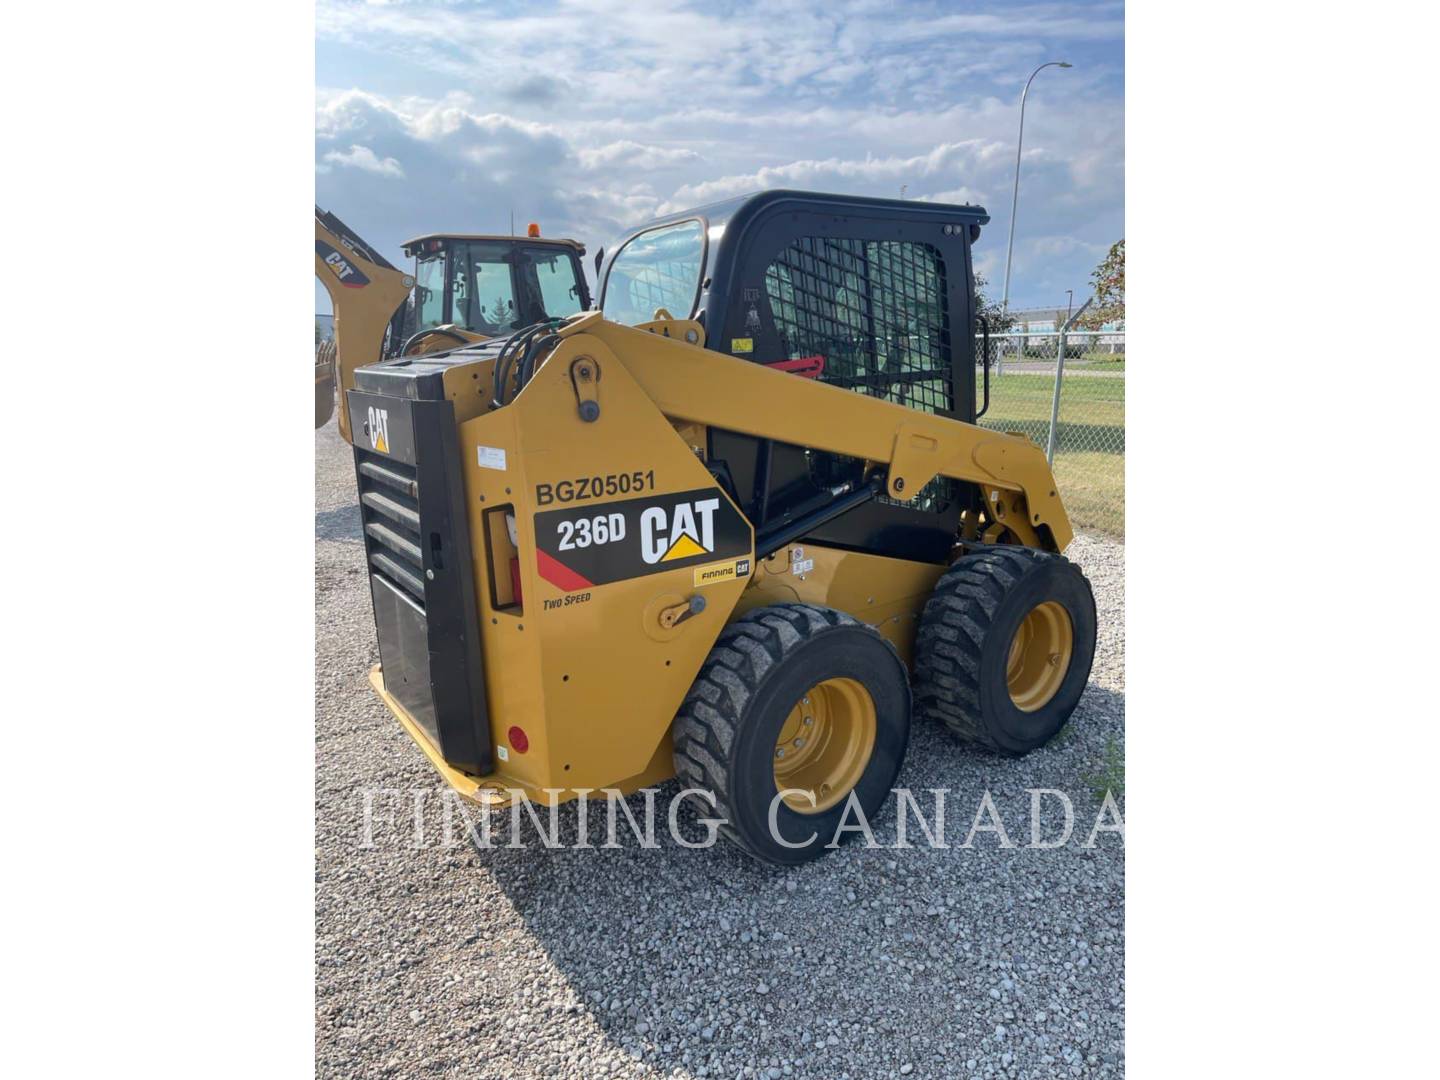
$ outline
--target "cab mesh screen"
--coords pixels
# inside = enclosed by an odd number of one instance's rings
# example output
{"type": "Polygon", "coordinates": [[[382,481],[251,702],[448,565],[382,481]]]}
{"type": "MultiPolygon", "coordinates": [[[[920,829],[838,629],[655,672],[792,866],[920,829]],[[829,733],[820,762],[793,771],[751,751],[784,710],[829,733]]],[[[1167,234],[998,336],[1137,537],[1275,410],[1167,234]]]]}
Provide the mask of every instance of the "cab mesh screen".
{"type": "MultiPolygon", "coordinates": [[[[803,236],[779,253],[766,270],[765,281],[775,325],[786,359],[822,355],[826,364],[819,380],[926,412],[955,410],[950,319],[943,259],[934,247],[920,243],[803,236]]],[[[921,510],[940,511],[950,504],[954,495],[954,482],[937,477],[905,505],[921,510]]]]}
{"type": "Polygon", "coordinates": [[[826,363],[820,380],[929,412],[954,409],[951,333],[943,262],[936,248],[921,243],[812,237],[802,237],[778,254],[766,271],[766,287],[777,330],[789,359],[822,354],[826,363]]]}

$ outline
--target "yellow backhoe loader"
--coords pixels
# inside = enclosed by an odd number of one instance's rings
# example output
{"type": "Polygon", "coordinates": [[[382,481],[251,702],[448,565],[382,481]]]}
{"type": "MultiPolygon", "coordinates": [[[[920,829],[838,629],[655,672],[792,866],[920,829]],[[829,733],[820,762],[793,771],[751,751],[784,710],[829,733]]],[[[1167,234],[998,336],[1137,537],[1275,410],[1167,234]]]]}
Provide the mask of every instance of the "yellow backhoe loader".
{"type": "MultiPolygon", "coordinates": [[[[529,224],[527,237],[434,233],[405,242],[405,256],[414,260],[414,275],[400,272],[335,216],[316,207],[316,271],[332,300],[334,335],[317,344],[315,368],[315,427],[323,426],[333,414],[337,385],[342,391],[351,387],[350,374],[358,366],[389,356],[412,356],[483,340],[542,320],[574,314],[592,306],[580,260],[586,248],[575,240],[541,238],[537,224],[529,224]]],[[[342,409],[341,432],[349,440],[348,419],[342,409]]]]}
{"type": "Polygon", "coordinates": [[[1044,453],[1026,439],[975,425],[988,403],[989,371],[977,353],[970,249],[989,217],[978,207],[772,190],[667,217],[633,230],[600,264],[599,310],[539,321],[478,343],[359,366],[345,391],[380,657],[370,683],[432,765],[461,796],[484,806],[563,800],[587,789],[629,792],[672,778],[712,794],[726,836],[760,859],[791,864],[819,856],[846,815],[873,817],[898,777],[914,717],[995,753],[1018,755],[1045,744],[1069,718],[1087,682],[1096,642],[1096,606],[1087,580],[1062,554],[1073,534],[1044,453]]]}

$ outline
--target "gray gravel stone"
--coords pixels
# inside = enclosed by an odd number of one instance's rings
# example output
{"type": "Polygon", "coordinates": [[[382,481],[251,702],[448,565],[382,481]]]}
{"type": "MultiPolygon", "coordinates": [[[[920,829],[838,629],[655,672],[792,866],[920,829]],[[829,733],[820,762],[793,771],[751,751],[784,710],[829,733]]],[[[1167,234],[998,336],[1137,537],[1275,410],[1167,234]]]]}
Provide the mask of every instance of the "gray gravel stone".
{"type": "MultiPolygon", "coordinates": [[[[816,863],[787,872],[760,865],[726,845],[691,851],[676,845],[661,825],[658,848],[488,850],[440,843],[442,784],[365,682],[377,656],[350,455],[332,424],[316,433],[316,1065],[322,1078],[460,1076],[494,1080],[589,1078],[781,1077],[1122,1076],[1124,1068],[1124,850],[1118,837],[1102,833],[1093,848],[1082,847],[1099,809],[1088,789],[1111,744],[1124,746],[1124,545],[1101,537],[1078,536],[1067,553],[1089,576],[1100,611],[1100,636],[1091,682],[1069,726],[1052,745],[1016,761],[958,745],[944,732],[917,723],[898,784],[929,808],[928,788],[947,788],[947,849],[928,849],[911,822],[912,849],[895,849],[894,802],[872,824],[880,849],[849,843],[816,863]],[[1063,789],[1075,803],[1075,837],[1057,850],[1028,850],[1032,788],[1063,789]],[[1016,849],[1001,850],[993,833],[978,833],[971,849],[960,848],[984,790],[990,791],[1016,849]],[[361,847],[365,789],[399,789],[404,800],[375,810],[375,846],[361,847]],[[427,791],[424,846],[411,846],[411,790],[427,791]]],[[[1046,802],[1046,836],[1058,835],[1063,814],[1046,802]]],[[[560,816],[562,831],[575,828],[573,803],[560,816]]]]}

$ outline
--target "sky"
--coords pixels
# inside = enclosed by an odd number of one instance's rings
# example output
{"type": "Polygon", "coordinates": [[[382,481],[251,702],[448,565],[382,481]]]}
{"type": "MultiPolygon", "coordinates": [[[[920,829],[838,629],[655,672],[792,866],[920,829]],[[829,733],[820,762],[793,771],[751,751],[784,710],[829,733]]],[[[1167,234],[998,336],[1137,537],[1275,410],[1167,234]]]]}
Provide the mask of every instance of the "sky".
{"type": "MultiPolygon", "coordinates": [[[[646,219],[750,191],[777,187],[980,204],[993,216],[975,247],[976,266],[998,300],[1004,273],[1021,90],[1031,70],[1052,59],[1075,65],[1040,71],[1027,99],[1010,307],[1065,306],[1067,288],[1088,296],[1090,272],[1124,231],[1124,4],[793,0],[657,3],[586,0],[549,3],[317,0],[316,201],[401,266],[400,242],[425,231],[505,232],[537,220],[545,235],[577,237],[593,252],[646,219]]],[[[316,281],[316,312],[329,312],[328,296],[316,281]]]]}

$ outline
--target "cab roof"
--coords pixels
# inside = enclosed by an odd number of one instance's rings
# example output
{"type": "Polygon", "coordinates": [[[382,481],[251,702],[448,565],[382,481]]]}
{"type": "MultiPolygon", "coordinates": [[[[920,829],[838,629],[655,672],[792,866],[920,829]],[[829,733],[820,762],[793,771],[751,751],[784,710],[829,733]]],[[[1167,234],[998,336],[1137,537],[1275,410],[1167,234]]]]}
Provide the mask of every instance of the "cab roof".
{"type": "Polygon", "coordinates": [[[424,242],[431,240],[484,241],[507,243],[520,243],[532,245],[544,245],[570,248],[579,256],[585,255],[585,246],[579,241],[569,238],[534,237],[516,235],[431,233],[421,235],[406,241],[402,246],[408,256],[414,254],[413,249],[424,242]]]}
{"type": "Polygon", "coordinates": [[[786,189],[769,189],[749,193],[655,218],[625,232],[626,238],[661,226],[687,220],[700,219],[711,229],[742,224],[766,209],[779,205],[799,208],[829,210],[837,213],[875,211],[919,219],[932,219],[943,222],[964,223],[972,226],[972,240],[978,237],[979,227],[989,223],[989,213],[979,205],[943,203],[917,199],[898,199],[863,195],[817,192],[786,189]]]}

